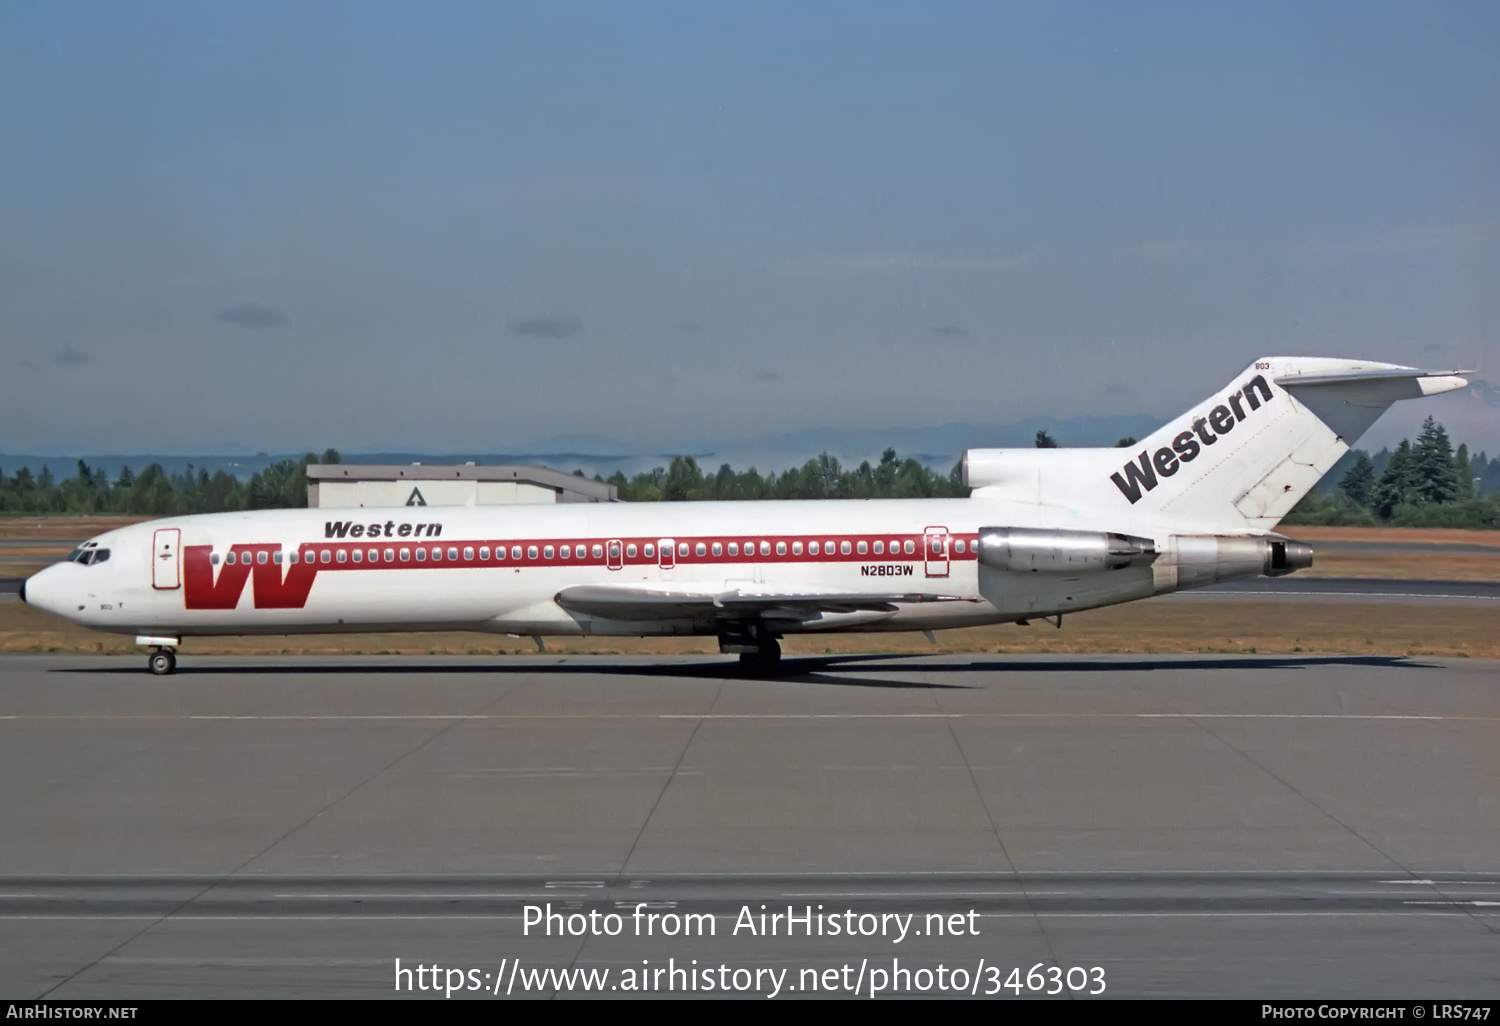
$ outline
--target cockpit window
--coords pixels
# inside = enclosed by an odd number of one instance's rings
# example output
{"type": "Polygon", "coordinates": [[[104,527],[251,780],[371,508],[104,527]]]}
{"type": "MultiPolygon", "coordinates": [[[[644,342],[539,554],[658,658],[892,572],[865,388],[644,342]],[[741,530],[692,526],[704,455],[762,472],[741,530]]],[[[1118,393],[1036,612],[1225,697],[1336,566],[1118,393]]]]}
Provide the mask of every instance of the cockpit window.
{"type": "Polygon", "coordinates": [[[85,549],[81,546],[71,551],[64,559],[65,562],[78,562],[83,554],[85,549]]]}
{"type": "Polygon", "coordinates": [[[98,564],[107,561],[110,557],[110,551],[108,548],[95,550],[92,562],[98,564]]]}

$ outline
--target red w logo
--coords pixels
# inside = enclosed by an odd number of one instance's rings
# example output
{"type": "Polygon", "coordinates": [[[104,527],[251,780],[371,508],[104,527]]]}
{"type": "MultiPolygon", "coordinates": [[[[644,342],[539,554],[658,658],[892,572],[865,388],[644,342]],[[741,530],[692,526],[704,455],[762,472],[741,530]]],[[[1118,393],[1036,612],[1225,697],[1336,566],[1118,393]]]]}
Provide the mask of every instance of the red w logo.
{"type": "Polygon", "coordinates": [[[246,581],[253,575],[253,602],[256,609],[303,608],[318,570],[317,564],[306,561],[287,566],[284,578],[282,565],[274,561],[272,554],[281,551],[280,545],[236,545],[230,549],[236,556],[236,563],[223,565],[215,580],[211,545],[184,547],[184,600],[187,609],[233,609],[238,606],[246,581]]]}

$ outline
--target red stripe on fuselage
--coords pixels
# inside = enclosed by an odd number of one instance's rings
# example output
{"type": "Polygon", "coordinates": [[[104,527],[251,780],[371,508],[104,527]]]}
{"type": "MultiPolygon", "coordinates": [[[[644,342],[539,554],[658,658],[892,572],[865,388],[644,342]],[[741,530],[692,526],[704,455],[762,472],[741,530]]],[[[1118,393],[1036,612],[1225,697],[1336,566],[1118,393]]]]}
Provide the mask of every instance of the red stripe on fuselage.
{"type": "MultiPolygon", "coordinates": [[[[661,555],[644,556],[646,544],[657,546],[659,537],[604,539],[531,539],[403,542],[398,544],[363,542],[305,543],[297,547],[298,563],[276,563],[274,555],[288,551],[283,545],[263,543],[230,545],[236,563],[214,566],[212,545],[184,546],[184,599],[187,609],[235,609],[238,605],[247,580],[253,580],[253,604],[256,609],[304,608],[317,573],[332,571],[440,569],[452,568],[529,569],[542,567],[605,566],[607,555],[592,556],[592,546],[599,545],[603,553],[611,543],[620,543],[624,567],[658,567],[661,555]],[[560,554],[563,545],[585,554],[564,559],[560,554]],[[355,550],[364,556],[373,550],[380,559],[354,561],[355,550]],[[479,559],[480,548],[490,548],[491,559],[479,559]],[[513,558],[510,549],[519,545],[522,558],[513,558]],[[424,561],[415,559],[418,548],[428,556],[424,561]],[[549,560],[543,552],[551,545],[555,555],[549,560]],[[474,551],[474,558],[462,558],[465,548],[474,551]],[[396,558],[388,562],[384,558],[388,548],[396,558]],[[448,559],[448,549],[456,550],[458,558],[448,559]],[[635,556],[627,555],[629,545],[637,547],[635,556]],[[527,554],[533,546],[539,553],[534,559],[527,554]],[[399,559],[403,549],[410,555],[406,562],[399,559]],[[504,558],[494,557],[503,548],[504,558]]],[[[781,563],[832,564],[872,562],[923,562],[926,558],[923,535],[884,534],[851,536],[825,535],[812,539],[805,535],[747,538],[743,535],[673,539],[679,547],[673,558],[675,565],[781,563]],[[913,542],[913,552],[873,552],[874,542],[913,542]],[[771,553],[761,556],[758,547],[763,540],[771,545],[771,553]],[[740,555],[728,555],[730,542],[741,545],[740,555]],[[806,546],[816,540],[821,551],[813,556],[806,546]],[[849,554],[837,550],[846,540],[851,545],[849,554]],[[786,553],[777,555],[776,545],[785,543],[786,553]],[[721,545],[721,555],[713,555],[713,544],[721,545]],[[792,552],[795,543],[804,545],[801,553],[792,552]],[[706,547],[703,555],[696,554],[699,543],[706,547]],[[866,543],[866,552],[858,552],[859,542],[866,543]],[[688,545],[687,555],[681,554],[680,545],[688,545]],[[828,551],[830,540],[837,551],[828,551]]],[[[976,535],[947,535],[947,554],[935,558],[959,561],[976,559],[976,535]],[[952,552],[953,542],[964,541],[966,552],[952,552]]]]}

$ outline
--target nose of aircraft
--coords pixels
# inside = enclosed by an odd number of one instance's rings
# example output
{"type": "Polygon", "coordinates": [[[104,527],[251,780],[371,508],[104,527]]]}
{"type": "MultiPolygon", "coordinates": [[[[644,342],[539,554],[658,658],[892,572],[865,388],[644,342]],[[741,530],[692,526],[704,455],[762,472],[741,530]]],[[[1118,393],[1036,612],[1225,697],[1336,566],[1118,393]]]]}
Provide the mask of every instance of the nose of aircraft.
{"type": "Polygon", "coordinates": [[[20,592],[21,599],[28,604],[50,612],[62,614],[62,603],[66,597],[62,592],[57,573],[59,567],[53,566],[44,569],[23,582],[20,592]]]}

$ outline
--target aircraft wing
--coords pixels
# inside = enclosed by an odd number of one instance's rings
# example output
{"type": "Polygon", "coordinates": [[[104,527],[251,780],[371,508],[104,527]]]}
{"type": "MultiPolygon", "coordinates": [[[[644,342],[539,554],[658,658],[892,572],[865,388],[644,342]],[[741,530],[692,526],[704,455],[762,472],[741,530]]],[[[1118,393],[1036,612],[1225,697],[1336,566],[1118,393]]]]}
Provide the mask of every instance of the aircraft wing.
{"type": "Polygon", "coordinates": [[[726,620],[761,619],[814,620],[824,613],[842,613],[862,611],[895,612],[898,604],[940,601],[960,601],[960,596],[934,596],[915,593],[865,594],[824,593],[769,593],[672,591],[618,586],[593,586],[581,585],[563,589],[555,597],[558,604],[567,610],[603,618],[624,621],[643,621],[709,617],[726,620]]]}

